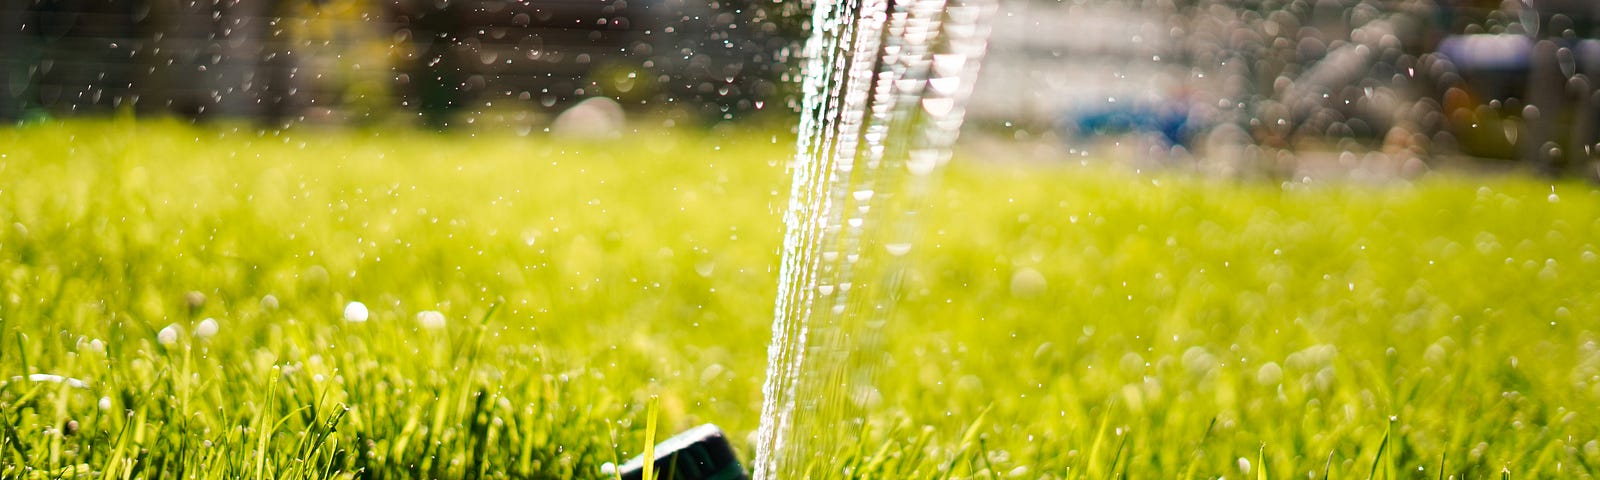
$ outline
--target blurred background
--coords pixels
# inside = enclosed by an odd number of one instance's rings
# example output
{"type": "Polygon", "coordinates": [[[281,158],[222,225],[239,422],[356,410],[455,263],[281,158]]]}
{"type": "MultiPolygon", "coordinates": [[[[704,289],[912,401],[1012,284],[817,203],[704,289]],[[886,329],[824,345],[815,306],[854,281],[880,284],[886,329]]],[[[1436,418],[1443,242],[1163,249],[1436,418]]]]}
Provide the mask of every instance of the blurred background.
{"type": "Polygon", "coordinates": [[[722,120],[765,108],[761,102],[775,97],[800,25],[773,20],[775,11],[793,19],[799,6],[671,0],[565,0],[543,1],[469,0],[7,0],[0,9],[0,92],[0,116],[8,120],[128,111],[140,114],[176,115],[201,120],[248,119],[268,125],[414,122],[440,129],[476,123],[541,125],[585,98],[605,98],[624,109],[680,110],[699,119],[722,120]]]}
{"type": "MultiPolygon", "coordinates": [[[[1412,175],[1443,165],[1525,169],[1549,175],[1595,175],[1600,116],[1595,73],[1600,66],[1600,3],[1580,0],[1002,0],[987,61],[970,108],[968,128],[980,144],[1047,146],[1060,155],[1094,156],[1244,175],[1299,176],[1326,170],[1377,176],[1412,175]]],[[[177,116],[202,121],[249,121],[270,129],[295,124],[329,126],[411,125],[433,129],[500,129],[592,136],[618,135],[629,122],[706,125],[791,115],[796,101],[796,55],[809,28],[809,2],[647,0],[10,0],[0,3],[0,120],[9,123],[81,115],[177,116]]]]}

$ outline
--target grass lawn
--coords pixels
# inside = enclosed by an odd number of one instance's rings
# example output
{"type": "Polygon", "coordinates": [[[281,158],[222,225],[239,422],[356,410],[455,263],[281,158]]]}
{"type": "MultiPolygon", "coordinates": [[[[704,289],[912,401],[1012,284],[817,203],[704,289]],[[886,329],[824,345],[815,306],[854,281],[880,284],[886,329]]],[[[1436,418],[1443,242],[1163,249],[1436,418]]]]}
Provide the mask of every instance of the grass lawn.
{"type": "MultiPolygon", "coordinates": [[[[791,138],[766,134],[648,133],[624,142],[563,142],[536,137],[297,131],[285,133],[102,121],[0,129],[0,477],[139,477],[600,478],[599,466],[642,451],[649,397],[659,397],[659,437],[707,421],[723,426],[743,450],[758,424],[791,138]],[[351,301],[367,309],[364,323],[345,319],[351,301]]],[[[1586,184],[1442,176],[1393,185],[1240,182],[1044,161],[997,162],[958,157],[918,227],[924,232],[908,261],[905,295],[887,329],[889,362],[880,370],[882,399],[858,445],[842,445],[829,477],[883,478],[1441,478],[1590,478],[1600,473],[1600,195],[1586,184]]]]}

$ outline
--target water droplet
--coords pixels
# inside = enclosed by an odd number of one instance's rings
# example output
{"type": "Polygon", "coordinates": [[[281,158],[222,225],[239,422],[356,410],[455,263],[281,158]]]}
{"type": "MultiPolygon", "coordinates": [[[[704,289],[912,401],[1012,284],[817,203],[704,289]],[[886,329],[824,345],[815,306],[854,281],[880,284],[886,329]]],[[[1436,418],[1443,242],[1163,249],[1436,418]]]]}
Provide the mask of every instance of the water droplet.
{"type": "Polygon", "coordinates": [[[898,257],[906,255],[912,248],[912,244],[908,243],[891,243],[885,245],[885,249],[890,255],[898,257]]]}
{"type": "Polygon", "coordinates": [[[219,323],[213,318],[204,318],[196,327],[195,334],[196,338],[207,339],[213,337],[219,332],[219,323]]]}
{"type": "Polygon", "coordinates": [[[944,77],[958,75],[961,71],[967,59],[966,55],[960,54],[937,54],[933,56],[933,70],[937,76],[944,77]]]}
{"type": "Polygon", "coordinates": [[[419,326],[425,329],[435,330],[442,329],[446,326],[447,320],[445,316],[439,311],[428,310],[417,313],[417,319],[419,326]]]}
{"type": "Polygon", "coordinates": [[[923,98],[922,103],[923,109],[931,115],[941,117],[949,114],[954,109],[955,103],[954,99],[948,98],[938,98],[923,98]]]}
{"type": "Polygon", "coordinates": [[[362,302],[351,302],[344,308],[344,317],[348,322],[357,323],[366,322],[369,317],[369,310],[362,302]]]}
{"type": "Polygon", "coordinates": [[[1041,273],[1034,269],[1030,268],[1024,268],[1015,272],[1012,276],[1010,283],[1010,290],[1013,295],[1019,297],[1031,297],[1036,296],[1044,292],[1047,287],[1047,280],[1041,273]]]}
{"type": "Polygon", "coordinates": [[[956,92],[960,85],[960,77],[941,77],[928,80],[930,86],[936,92],[943,95],[950,95],[956,92]]]}
{"type": "Polygon", "coordinates": [[[909,171],[915,175],[924,175],[932,172],[937,165],[939,152],[932,150],[916,150],[911,152],[906,165],[909,171]]]}
{"type": "Polygon", "coordinates": [[[171,347],[177,343],[179,335],[179,327],[175,324],[170,324],[159,331],[157,335],[157,340],[162,346],[171,347]]]}

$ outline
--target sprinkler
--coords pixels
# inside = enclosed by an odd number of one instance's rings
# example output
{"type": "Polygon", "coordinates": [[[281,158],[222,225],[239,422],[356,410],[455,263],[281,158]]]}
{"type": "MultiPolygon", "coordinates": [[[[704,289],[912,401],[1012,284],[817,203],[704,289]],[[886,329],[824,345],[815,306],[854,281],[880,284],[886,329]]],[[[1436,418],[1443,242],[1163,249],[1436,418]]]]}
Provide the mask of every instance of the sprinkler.
{"type": "MultiPolygon", "coordinates": [[[[655,478],[678,480],[748,480],[748,476],[723,432],[714,424],[703,424],[673,436],[656,445],[652,464],[657,474],[655,478]]],[[[644,459],[642,455],[628,460],[620,468],[608,463],[600,468],[603,474],[624,480],[642,480],[644,471],[644,459]]]]}

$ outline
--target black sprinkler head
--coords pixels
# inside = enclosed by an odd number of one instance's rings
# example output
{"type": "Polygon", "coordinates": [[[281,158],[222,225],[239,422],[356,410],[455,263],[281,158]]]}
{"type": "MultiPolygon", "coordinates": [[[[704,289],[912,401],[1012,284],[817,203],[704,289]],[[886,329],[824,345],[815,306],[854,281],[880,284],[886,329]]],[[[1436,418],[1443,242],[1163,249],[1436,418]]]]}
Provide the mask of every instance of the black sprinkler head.
{"type": "MultiPolygon", "coordinates": [[[[704,424],[678,434],[656,445],[654,451],[655,457],[652,464],[657,474],[655,478],[666,480],[748,480],[748,476],[723,432],[713,424],[704,424]]],[[[642,480],[644,471],[644,460],[642,455],[631,459],[618,468],[607,464],[601,471],[609,477],[614,473],[624,480],[642,480]]]]}

